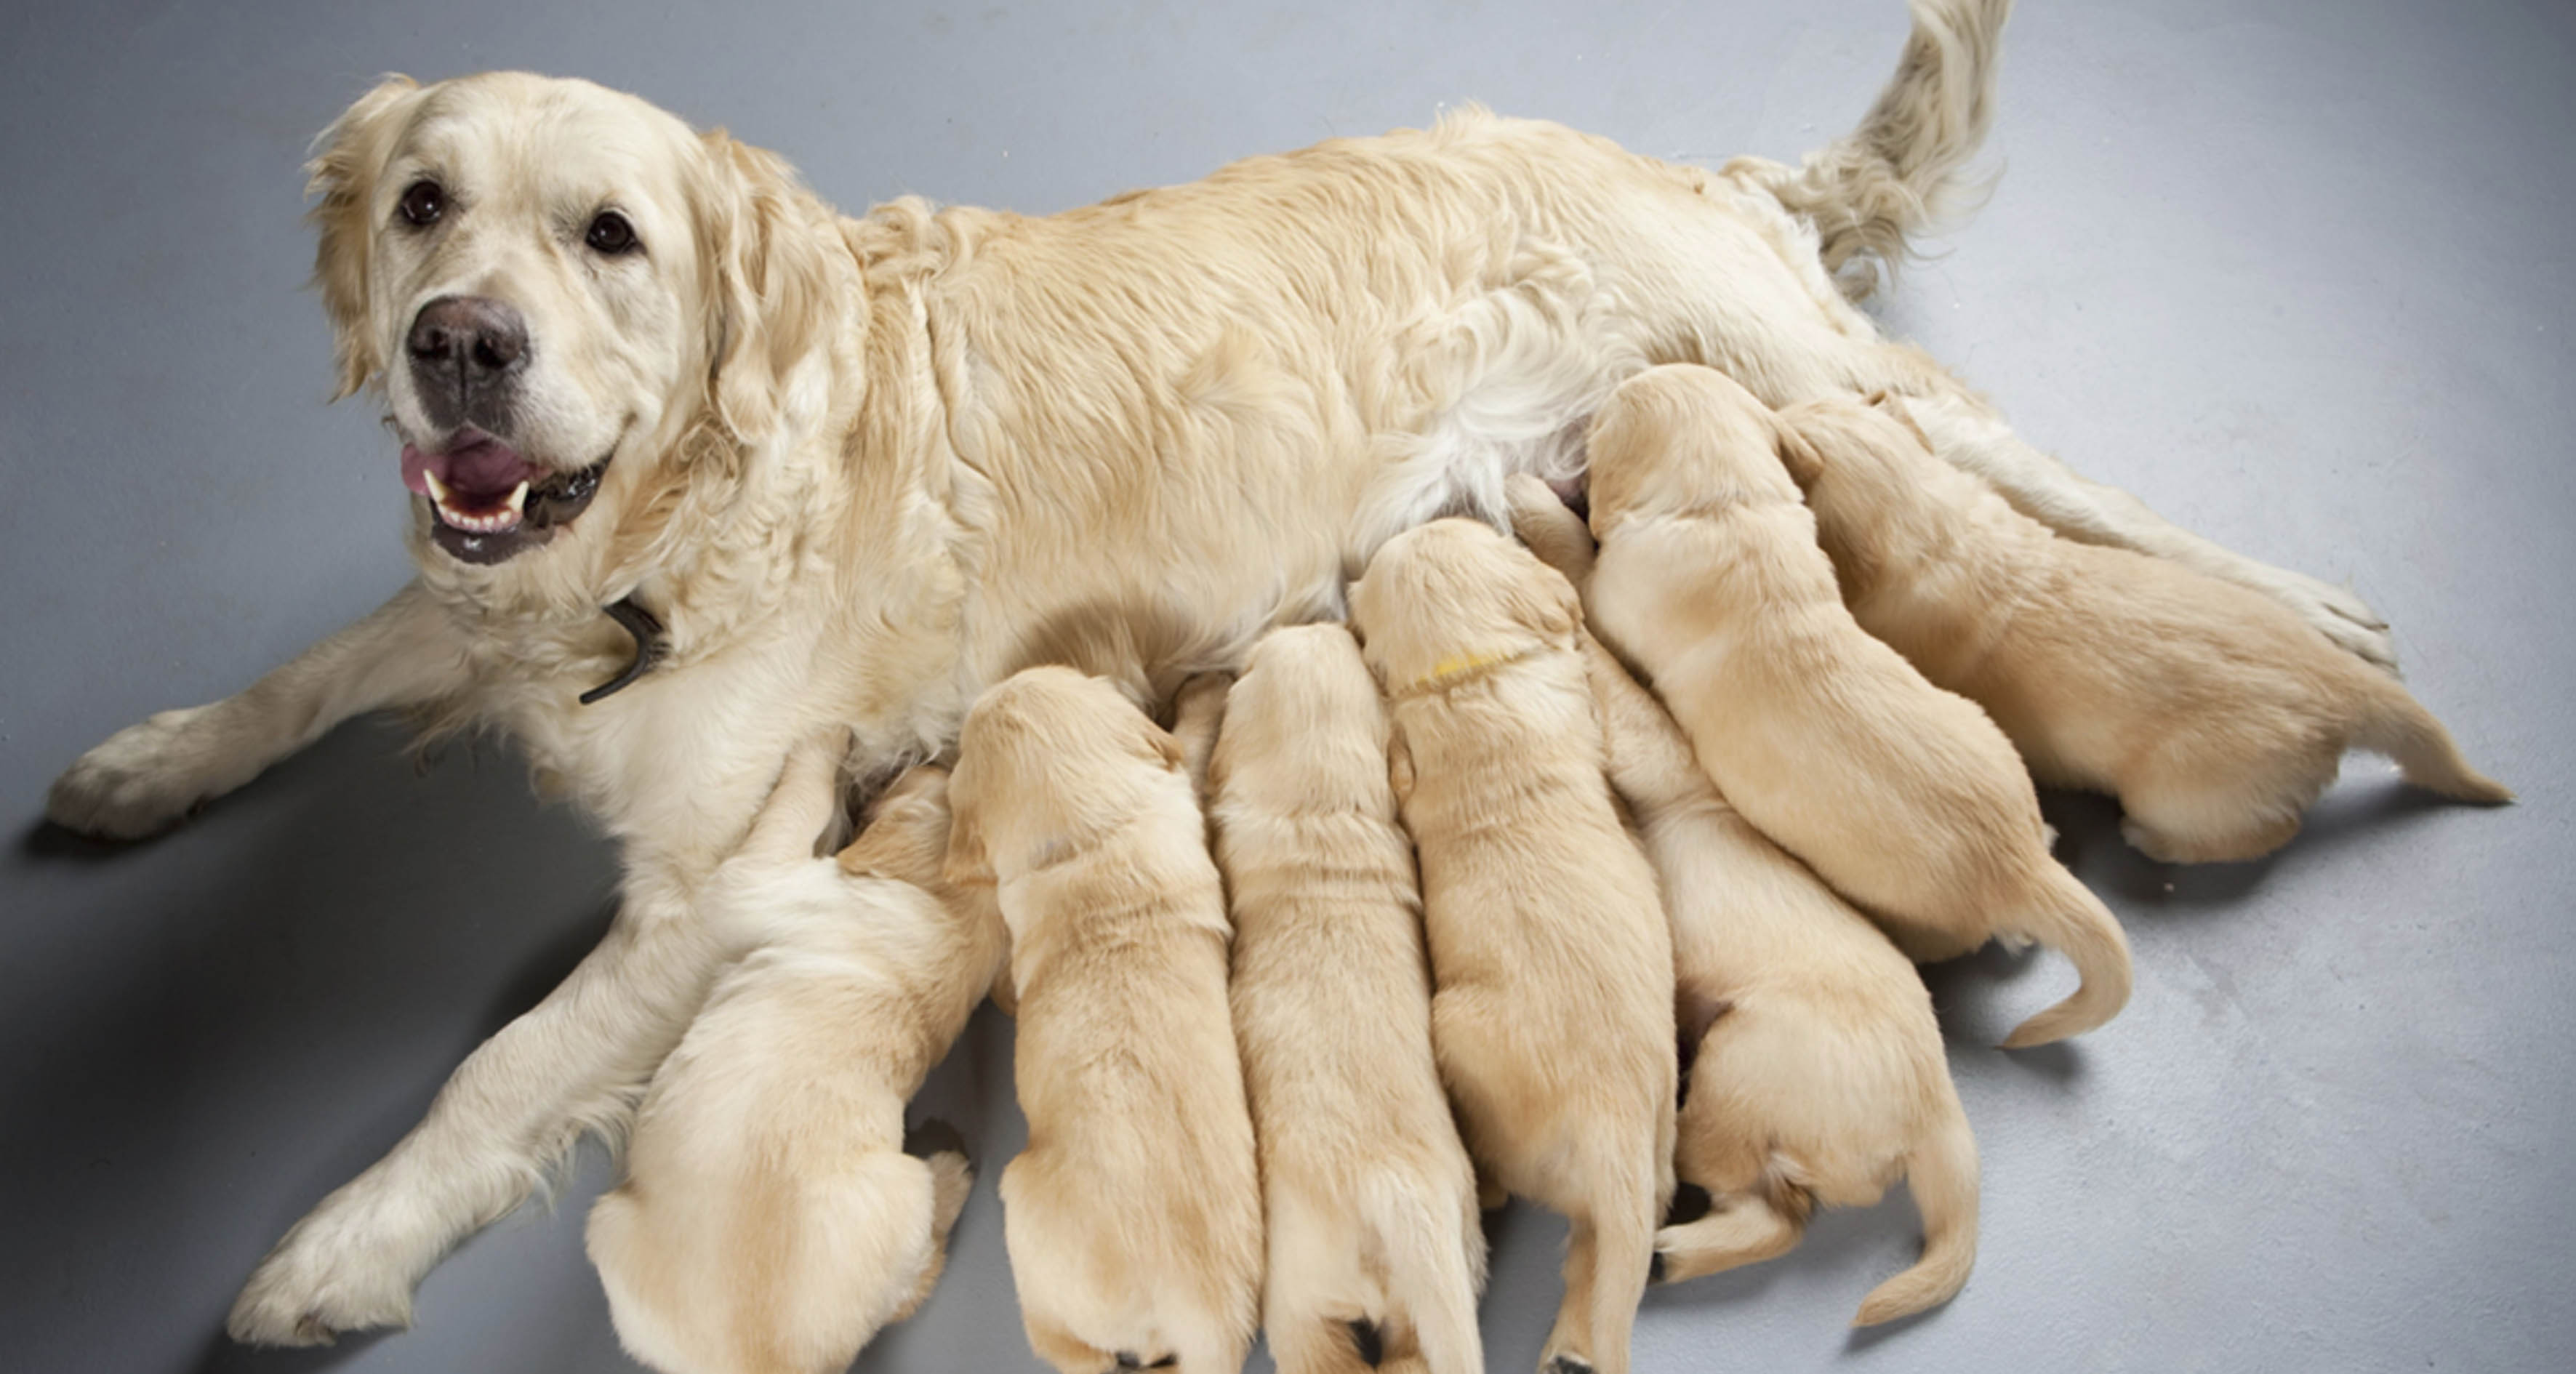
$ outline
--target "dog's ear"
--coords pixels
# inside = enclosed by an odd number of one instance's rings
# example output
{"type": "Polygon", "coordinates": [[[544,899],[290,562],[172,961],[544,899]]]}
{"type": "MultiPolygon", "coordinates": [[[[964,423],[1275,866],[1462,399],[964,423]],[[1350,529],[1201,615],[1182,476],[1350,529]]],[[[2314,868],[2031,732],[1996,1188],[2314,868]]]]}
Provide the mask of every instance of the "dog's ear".
{"type": "Polygon", "coordinates": [[[1808,408],[1795,408],[1774,418],[1775,452],[1793,482],[1802,490],[1810,488],[1822,474],[1825,459],[1809,431],[1821,418],[1808,408]]]}
{"type": "Polygon", "coordinates": [[[1415,786],[1415,770],[1408,744],[1401,731],[1390,728],[1387,743],[1388,772],[1390,785],[1399,807],[1408,803],[1415,786]]]}
{"type": "Polygon", "coordinates": [[[949,887],[962,888],[993,884],[997,879],[981,822],[980,785],[968,760],[962,760],[948,775],[946,797],[949,819],[945,856],[941,868],[941,882],[949,887]]]}
{"type": "Polygon", "coordinates": [[[370,208],[390,137],[418,96],[418,84],[406,76],[394,74],[383,78],[315,138],[306,167],[306,195],[316,201],[307,215],[318,236],[313,281],[334,333],[335,401],[358,391],[384,366],[384,357],[370,325],[367,295],[369,256],[375,226],[370,208]]]}
{"type": "Polygon", "coordinates": [[[801,358],[823,345],[829,326],[829,254],[839,248],[831,219],[778,156],[742,144],[718,130],[703,137],[711,181],[700,213],[712,368],[709,391],[718,420],[740,442],[762,436],[776,422],[785,376],[801,358]]]}
{"type": "Polygon", "coordinates": [[[998,968],[989,992],[991,1002],[1005,1015],[1016,1019],[1018,1002],[1017,989],[1007,954],[998,968]]]}

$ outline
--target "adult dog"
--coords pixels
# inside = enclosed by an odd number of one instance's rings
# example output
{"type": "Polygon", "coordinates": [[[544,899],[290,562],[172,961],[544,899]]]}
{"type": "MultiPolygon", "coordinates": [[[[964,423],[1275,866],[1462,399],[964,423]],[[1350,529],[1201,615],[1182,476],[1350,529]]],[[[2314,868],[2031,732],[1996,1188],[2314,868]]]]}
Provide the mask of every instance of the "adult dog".
{"type": "Polygon", "coordinates": [[[1447,509],[1501,519],[1508,472],[1575,473],[1578,423],[1619,378],[1653,361],[1699,361],[1728,370],[1772,404],[1883,389],[1940,403],[1939,449],[2062,533],[2168,556],[2272,594],[2364,658],[2388,661],[2385,629],[2349,594],[2201,542],[2030,449],[1930,359],[1883,338],[1836,288],[1898,255],[1983,137],[2007,0],[1918,0],[1900,69],[1858,130],[1792,168],[1743,160],[1715,173],[1657,162],[1562,128],[1462,113],[1427,131],[1335,142],[1042,220],[899,200],[856,220],[835,216],[776,159],[597,86],[511,74],[375,87],[322,135],[311,167],[319,290],[336,334],[340,389],[380,395],[402,440],[418,578],[382,608],[226,701],[154,717],[92,749],[54,787],[50,814],[69,828],[128,837],[159,829],[357,713],[387,707],[503,730],[625,845],[624,906],[611,934],[559,989],[471,1055],[414,1132],[295,1227],[253,1275],[230,1321],[241,1339],[291,1344],[408,1320],[413,1284],[463,1235],[509,1210],[584,1128],[615,1125],[709,989],[725,951],[692,917],[692,891],[738,841],[793,743],[829,722],[853,728],[857,774],[942,752],[975,694],[1023,663],[1085,646],[1147,691],[1199,666],[1229,666],[1264,626],[1334,611],[1346,576],[1382,539],[1447,509]]]}

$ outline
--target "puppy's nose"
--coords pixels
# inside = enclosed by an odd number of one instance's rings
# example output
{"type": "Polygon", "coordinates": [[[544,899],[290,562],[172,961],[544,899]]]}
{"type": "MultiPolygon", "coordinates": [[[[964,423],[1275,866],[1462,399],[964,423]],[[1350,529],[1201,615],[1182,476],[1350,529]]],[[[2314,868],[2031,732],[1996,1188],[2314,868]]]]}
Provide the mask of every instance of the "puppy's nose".
{"type": "Polygon", "coordinates": [[[527,352],[527,335],[523,316],[507,303],[487,298],[451,296],[433,300],[421,308],[408,335],[407,347],[416,367],[441,373],[458,382],[477,384],[494,380],[522,365],[527,352]]]}

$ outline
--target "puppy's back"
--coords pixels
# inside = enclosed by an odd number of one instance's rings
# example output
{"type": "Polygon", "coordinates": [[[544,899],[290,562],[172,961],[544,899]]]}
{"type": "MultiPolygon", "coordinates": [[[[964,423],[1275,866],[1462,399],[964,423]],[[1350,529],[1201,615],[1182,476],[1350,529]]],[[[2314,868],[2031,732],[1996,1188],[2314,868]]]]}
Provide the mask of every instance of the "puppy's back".
{"type": "Polygon", "coordinates": [[[1346,629],[1322,624],[1274,632],[1257,645],[1230,699],[1212,770],[1217,846],[1236,921],[1232,1005],[1261,1155],[1271,1246],[1264,1319],[1283,1370],[1309,1368],[1348,1346],[1351,1302],[1394,1368],[1416,1354],[1432,1374],[1469,1374],[1484,1367],[1474,1308],[1485,1256],[1472,1167],[1458,1138],[1430,1044],[1430,988],[1410,846],[1397,824],[1385,753],[1387,725],[1375,683],[1346,629]]]}

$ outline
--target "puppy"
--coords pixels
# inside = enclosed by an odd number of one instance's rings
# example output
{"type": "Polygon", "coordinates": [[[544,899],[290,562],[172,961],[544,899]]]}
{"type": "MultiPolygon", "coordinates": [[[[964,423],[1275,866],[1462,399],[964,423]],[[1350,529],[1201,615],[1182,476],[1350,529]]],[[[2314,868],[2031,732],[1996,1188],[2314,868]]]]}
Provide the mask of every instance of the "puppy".
{"type": "Polygon", "coordinates": [[[1653,1259],[1654,1229],[1672,1190],[1675,1071],[1672,950],[1652,871],[1620,819],[1606,779],[1602,729],[1577,650],[1581,610],[1567,582],[1485,525],[1450,518],[1392,539],[1372,561],[1349,598],[1368,664],[1391,700],[1390,780],[1419,857],[1434,992],[1431,1044],[1477,1164],[1502,1188],[1561,1211],[1570,1221],[1564,1300],[1540,1364],[1546,1374],[1622,1374],[1628,1367],[1630,1326],[1653,1259]]]}
{"type": "Polygon", "coordinates": [[[2061,539],[1980,482],[1934,457],[1897,400],[1878,408],[1839,398],[1784,410],[1780,453],[1806,497],[1846,602],[1862,627],[1900,652],[1933,682],[1983,705],[2042,782],[2113,793],[2128,813],[2122,831],[2139,850],[2168,863],[2246,860],[2274,851],[2299,831],[2302,814],[2336,775],[2342,753],[2354,745],[2395,757],[2409,781],[2450,798],[2493,805],[2513,794],[2466,764],[2446,730],[2393,678],[2348,655],[2275,601],[2161,558],[2061,539]]]}
{"type": "MultiPolygon", "coordinates": [[[[1922,1260],[1869,1294],[1854,1324],[1870,1325],[1917,1313],[1952,1297],[1966,1281],[1976,1252],[1979,1181],[1975,1141],[1951,1080],[1930,999],[1910,964],[1873,925],[1725,804],[1664,709],[1588,636],[1585,657],[1606,724],[1612,782],[1633,813],[1661,882],[1672,927],[1680,1041],[1689,1064],[1678,1124],[1677,1174],[1706,1192],[1704,1216],[1666,1227],[1656,1238],[1662,1278],[1677,1281],[1777,1256],[1798,1243],[1813,1205],[1870,1206],[1896,1179],[1907,1178],[1927,1236],[1922,1260]]],[[[1587,577],[1591,543],[1579,519],[1536,479],[1517,479],[1511,492],[1513,523],[1531,548],[1577,583],[1587,577]]]]}
{"type": "Polygon", "coordinates": [[[1235,921],[1232,1011],[1259,1150],[1270,1249],[1262,1316],[1281,1374],[1348,1374],[1366,1368],[1471,1374],[1484,1370],[1475,1307],[1485,1256],[1473,1168],[1458,1137],[1433,1054],[1430,993],[1414,864],[1388,781],[1385,710],[1355,641],[1339,624],[1277,630],[1259,642],[1228,701],[1211,765],[1216,846],[1235,921]]]}
{"type": "Polygon", "coordinates": [[[1030,1136],[1001,1181],[1007,1245],[1027,1332],[1034,1351],[1065,1374],[1176,1364],[1181,1374],[1216,1374],[1241,1368],[1255,1327],[1264,1248],[1255,1147],[1227,1005],[1228,926],[1224,898],[1180,745],[1105,682],[1059,666],[1019,672],[982,696],[966,716],[951,794],[956,816],[949,867],[963,882],[997,882],[1017,996],[1016,1086],[1030,1136]]]}
{"type": "Polygon", "coordinates": [[[972,1177],[962,1151],[948,1147],[922,1160],[902,1151],[904,1106],[958,1034],[993,980],[1004,949],[999,912],[940,881],[949,825],[942,772],[917,768],[895,783],[866,831],[834,861],[812,859],[813,843],[837,810],[832,753],[809,750],[796,758],[741,850],[708,884],[705,905],[725,935],[757,944],[723,979],[647,1092],[628,1153],[628,1179],[593,1208],[587,1238],[623,1345],[638,1360],[667,1374],[820,1374],[844,1369],[879,1328],[908,1317],[934,1285],[972,1177]]]}
{"type": "Polygon", "coordinates": [[[1624,382],[1590,427],[1590,522],[1600,546],[1590,591],[1593,622],[1607,644],[1649,677],[1722,794],[1767,836],[1800,858],[1843,895],[1875,913],[1913,959],[1951,958],[1995,937],[2037,940],[2069,956],[2083,978],[2076,993],[2015,1029],[2007,1047],[2044,1044],[2103,1024],[2125,1004],[2132,981],[2127,943],[2111,913],[2050,855],[2035,791],[2010,743],[1976,704],[1935,687],[1852,619],[1815,535],[1815,523],[1778,456],[1781,428],[1769,409],[1714,369],[1668,365],[1624,382]]]}

